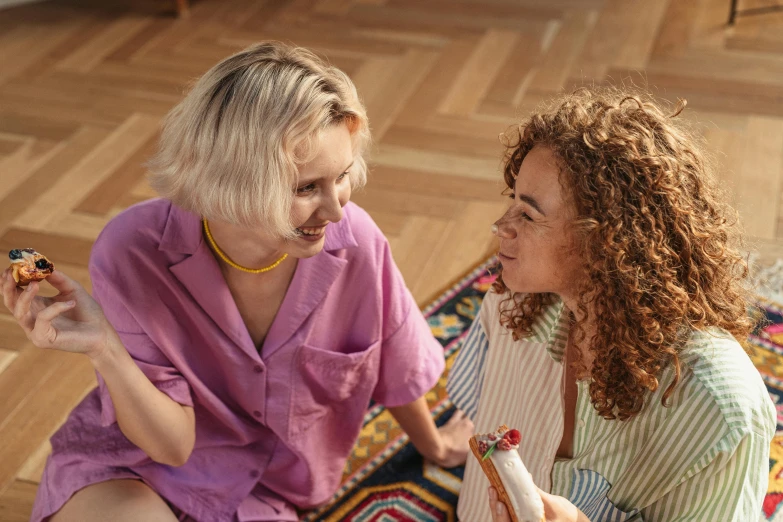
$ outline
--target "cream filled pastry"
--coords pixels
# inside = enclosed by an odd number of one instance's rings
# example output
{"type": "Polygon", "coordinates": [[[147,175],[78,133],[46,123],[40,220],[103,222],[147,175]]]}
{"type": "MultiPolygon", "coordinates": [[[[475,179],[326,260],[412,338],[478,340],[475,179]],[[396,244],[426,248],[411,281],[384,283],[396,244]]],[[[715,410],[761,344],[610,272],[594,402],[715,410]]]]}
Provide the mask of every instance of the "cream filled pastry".
{"type": "Polygon", "coordinates": [[[18,286],[27,286],[30,282],[43,280],[54,271],[54,265],[43,255],[30,248],[24,249],[14,249],[9,252],[9,258],[11,262],[11,267],[12,275],[18,286]]]}
{"type": "Polygon", "coordinates": [[[474,435],[470,440],[470,446],[473,453],[481,465],[482,469],[492,485],[498,493],[499,500],[505,504],[513,522],[545,522],[543,502],[532,480],[519,455],[518,450],[521,436],[518,430],[502,425],[493,433],[474,435]]]}

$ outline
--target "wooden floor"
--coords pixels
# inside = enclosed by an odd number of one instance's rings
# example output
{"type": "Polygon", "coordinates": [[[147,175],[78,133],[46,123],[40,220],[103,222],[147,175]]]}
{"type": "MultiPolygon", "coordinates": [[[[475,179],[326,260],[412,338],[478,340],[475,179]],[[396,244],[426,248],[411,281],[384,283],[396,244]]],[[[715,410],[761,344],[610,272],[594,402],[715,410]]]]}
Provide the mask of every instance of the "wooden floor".
{"type": "MultiPolygon", "coordinates": [[[[783,256],[783,186],[783,13],[739,18],[735,28],[726,29],[730,0],[373,0],[194,0],[189,18],[175,19],[173,0],[111,2],[113,11],[95,2],[45,2],[0,10],[0,251],[30,245],[46,253],[63,269],[89,286],[86,268],[91,243],[109,218],[130,204],[152,196],[141,163],[154,151],[160,118],[179,100],[186,85],[222,58],[260,39],[279,39],[314,48],[352,76],[368,108],[375,140],[369,186],[353,198],[370,212],[390,239],[394,256],[419,303],[423,305],[492,250],[489,225],[501,211],[498,134],[551,92],[595,81],[646,85],[665,99],[688,98],[688,117],[700,121],[706,139],[719,158],[721,175],[743,217],[747,231],[768,260],[783,256]]],[[[94,383],[94,375],[84,358],[34,349],[4,310],[0,314],[0,521],[26,521],[49,447],[47,439],[94,383]]],[[[743,9],[769,2],[742,0],[743,9]]]]}

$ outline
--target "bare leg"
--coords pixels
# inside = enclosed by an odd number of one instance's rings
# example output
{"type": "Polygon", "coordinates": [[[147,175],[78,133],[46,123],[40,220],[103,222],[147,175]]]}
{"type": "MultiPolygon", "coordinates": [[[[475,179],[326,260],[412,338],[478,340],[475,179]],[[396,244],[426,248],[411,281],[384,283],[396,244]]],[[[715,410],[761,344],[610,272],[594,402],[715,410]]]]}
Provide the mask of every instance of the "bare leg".
{"type": "Polygon", "coordinates": [[[73,495],[59,511],[48,520],[52,522],[104,522],[108,520],[115,522],[177,522],[177,518],[162,498],[149,487],[139,480],[124,479],[126,480],[112,480],[87,486],[73,495]]]}

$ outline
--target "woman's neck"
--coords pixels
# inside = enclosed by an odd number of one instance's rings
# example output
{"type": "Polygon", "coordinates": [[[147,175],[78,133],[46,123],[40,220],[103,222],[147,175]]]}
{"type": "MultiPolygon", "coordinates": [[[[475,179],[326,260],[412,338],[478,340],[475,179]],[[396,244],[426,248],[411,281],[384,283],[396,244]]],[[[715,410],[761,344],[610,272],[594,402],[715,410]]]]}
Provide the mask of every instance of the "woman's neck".
{"type": "MultiPolygon", "coordinates": [[[[271,238],[266,238],[240,227],[220,221],[208,221],[209,230],[215,243],[222,252],[235,263],[247,268],[255,269],[271,265],[281,257],[285,252],[281,249],[282,243],[271,238]]],[[[220,264],[226,264],[215,251],[220,264]]]]}

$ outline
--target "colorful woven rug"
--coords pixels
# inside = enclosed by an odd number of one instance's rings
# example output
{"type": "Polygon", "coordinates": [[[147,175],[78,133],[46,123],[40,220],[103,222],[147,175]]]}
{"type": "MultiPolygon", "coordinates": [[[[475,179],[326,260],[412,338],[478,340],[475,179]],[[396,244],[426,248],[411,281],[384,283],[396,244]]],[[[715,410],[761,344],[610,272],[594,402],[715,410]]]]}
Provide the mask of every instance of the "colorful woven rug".
{"type": "Polygon", "coordinates": [[[766,520],[777,522],[783,522],[783,305],[761,298],[758,303],[767,319],[766,325],[762,324],[749,338],[746,346],[756,367],[760,372],[777,410],[777,432],[771,445],[769,484],[763,507],[763,513],[766,520]]]}
{"type": "MultiPolygon", "coordinates": [[[[301,522],[418,522],[456,522],[456,505],[463,474],[463,468],[442,469],[424,461],[408,442],[407,437],[385,408],[375,404],[367,412],[360,435],[344,471],[342,486],[329,504],[317,510],[302,515],[301,522]]],[[[486,270],[493,264],[491,260],[480,266],[424,310],[434,335],[443,344],[446,360],[446,371],[437,384],[426,396],[438,426],[444,424],[455,411],[445,392],[446,376],[453,363],[462,340],[494,278],[486,270]]],[[[783,305],[764,300],[759,303],[769,322],[749,338],[746,347],[765,381],[778,411],[778,432],[771,447],[769,488],[760,519],[783,522],[783,305]]]]}

